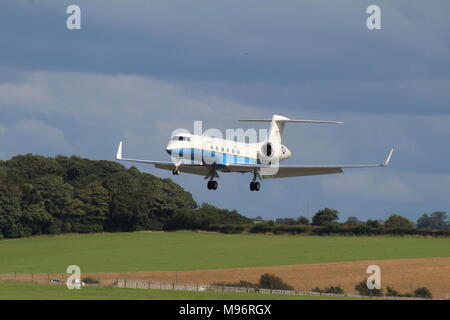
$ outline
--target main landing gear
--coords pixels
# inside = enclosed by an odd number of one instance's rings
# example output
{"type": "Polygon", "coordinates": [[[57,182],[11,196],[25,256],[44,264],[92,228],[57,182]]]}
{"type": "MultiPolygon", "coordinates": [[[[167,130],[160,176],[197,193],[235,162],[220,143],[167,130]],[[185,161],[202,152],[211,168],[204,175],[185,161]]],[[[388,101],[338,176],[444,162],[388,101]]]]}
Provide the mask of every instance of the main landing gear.
{"type": "Polygon", "coordinates": [[[176,169],[176,168],[172,170],[173,175],[179,175],[180,173],[179,169],[176,169]]]}
{"type": "Polygon", "coordinates": [[[218,186],[218,182],[214,180],[209,180],[207,184],[208,191],[209,190],[216,190],[218,186]]]}
{"type": "Polygon", "coordinates": [[[250,184],[250,190],[253,191],[259,191],[260,189],[260,184],[257,180],[257,178],[261,179],[261,177],[257,171],[255,170],[253,173],[253,178],[250,184]]]}
{"type": "Polygon", "coordinates": [[[256,181],[255,183],[253,180],[250,184],[250,190],[253,191],[259,191],[260,189],[260,183],[256,181]]]}

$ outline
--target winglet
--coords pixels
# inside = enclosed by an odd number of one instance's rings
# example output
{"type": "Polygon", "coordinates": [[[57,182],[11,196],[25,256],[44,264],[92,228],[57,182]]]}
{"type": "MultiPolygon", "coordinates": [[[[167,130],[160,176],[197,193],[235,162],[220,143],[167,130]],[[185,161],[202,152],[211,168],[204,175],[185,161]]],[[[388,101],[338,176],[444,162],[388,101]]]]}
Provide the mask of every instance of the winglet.
{"type": "Polygon", "coordinates": [[[383,166],[387,166],[389,163],[394,151],[394,147],[393,149],[392,147],[388,154],[386,159],[383,164],[383,166]]]}
{"type": "Polygon", "coordinates": [[[120,141],[117,152],[116,157],[117,160],[122,160],[122,141],[120,141]]]}

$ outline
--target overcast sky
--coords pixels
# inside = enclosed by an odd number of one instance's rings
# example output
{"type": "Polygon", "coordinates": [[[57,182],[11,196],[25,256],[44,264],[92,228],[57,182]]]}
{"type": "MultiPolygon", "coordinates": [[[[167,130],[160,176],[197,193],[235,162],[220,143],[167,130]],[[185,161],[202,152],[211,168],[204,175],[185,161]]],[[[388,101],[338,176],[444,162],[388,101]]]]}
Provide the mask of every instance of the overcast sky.
{"type": "Polygon", "coordinates": [[[450,212],[450,46],[450,1],[374,0],[370,1],[268,0],[227,1],[185,0],[120,1],[102,0],[88,1],[2,0],[0,6],[0,159],[6,160],[17,154],[31,153],[49,156],[76,154],[86,158],[113,160],[119,140],[124,140],[124,153],[131,157],[158,160],[170,160],[164,149],[172,131],[177,128],[193,130],[193,120],[203,120],[204,129],[250,128],[238,122],[238,118],[269,117],[274,113],[301,119],[341,120],[346,124],[333,126],[289,124],[285,132],[284,142],[294,153],[288,164],[365,164],[382,162],[391,145],[397,149],[388,168],[351,170],[339,175],[263,180],[261,192],[250,192],[248,186],[252,175],[221,174],[218,191],[208,191],[202,177],[183,174],[174,178],[171,173],[144,166],[138,168],[161,177],[169,177],[194,194],[195,200],[237,210],[250,217],[261,216],[268,218],[310,216],[319,208],[330,207],[340,210],[343,219],[353,215],[363,219],[382,219],[395,212],[416,220],[422,213],[440,210],[450,212]],[[66,9],[71,3],[81,6],[81,30],[68,30],[66,9]],[[381,30],[367,30],[367,8],[372,3],[381,7],[381,30]]]}

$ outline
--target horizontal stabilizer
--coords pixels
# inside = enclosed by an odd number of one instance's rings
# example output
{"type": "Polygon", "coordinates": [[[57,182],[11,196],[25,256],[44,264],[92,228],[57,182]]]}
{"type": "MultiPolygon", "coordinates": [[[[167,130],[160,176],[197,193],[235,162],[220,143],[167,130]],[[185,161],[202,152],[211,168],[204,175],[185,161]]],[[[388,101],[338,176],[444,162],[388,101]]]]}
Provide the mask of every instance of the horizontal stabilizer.
{"type": "MultiPolygon", "coordinates": [[[[343,124],[343,122],[341,121],[334,121],[314,120],[306,120],[286,119],[275,119],[274,121],[282,123],[308,123],[327,124],[343,124]]],[[[243,122],[272,122],[272,119],[241,119],[238,121],[243,122]]]]}

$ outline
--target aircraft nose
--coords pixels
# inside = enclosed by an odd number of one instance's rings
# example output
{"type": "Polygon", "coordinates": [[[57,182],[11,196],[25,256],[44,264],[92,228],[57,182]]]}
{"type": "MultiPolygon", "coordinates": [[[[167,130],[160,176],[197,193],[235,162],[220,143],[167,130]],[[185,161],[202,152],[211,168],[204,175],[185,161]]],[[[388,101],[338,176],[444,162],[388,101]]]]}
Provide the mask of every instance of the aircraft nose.
{"type": "Polygon", "coordinates": [[[284,157],[285,159],[291,157],[291,152],[286,146],[282,146],[283,159],[284,157]]]}
{"type": "Polygon", "coordinates": [[[291,157],[291,152],[288,148],[287,151],[287,157],[291,157]]]}
{"type": "Polygon", "coordinates": [[[166,147],[166,152],[170,155],[171,155],[173,148],[171,141],[170,140],[166,147]]]}

